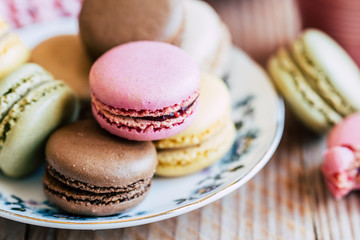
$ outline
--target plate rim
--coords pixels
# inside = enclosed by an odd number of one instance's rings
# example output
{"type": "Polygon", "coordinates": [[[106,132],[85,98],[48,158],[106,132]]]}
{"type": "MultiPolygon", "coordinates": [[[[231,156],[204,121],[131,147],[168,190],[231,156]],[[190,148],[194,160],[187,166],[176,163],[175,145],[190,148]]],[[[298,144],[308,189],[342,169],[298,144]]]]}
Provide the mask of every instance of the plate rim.
{"type": "MultiPolygon", "coordinates": [[[[181,215],[202,207],[215,201],[234,191],[254,177],[266,164],[270,160],[277,148],[283,135],[285,120],[285,109],[284,102],[282,98],[275,89],[274,89],[277,99],[277,113],[275,114],[276,118],[276,130],[273,135],[271,143],[266,150],[253,167],[249,169],[247,174],[235,180],[229,184],[221,188],[216,192],[190,203],[172,209],[141,217],[142,216],[129,219],[122,219],[102,221],[86,222],[79,222],[45,219],[17,214],[0,208],[0,217],[27,224],[60,229],[96,230],[105,229],[123,228],[133,226],[137,226],[159,221],[181,215]]],[[[59,23],[66,21],[72,22],[75,19],[71,17],[59,18],[52,22],[32,24],[24,28],[28,31],[33,28],[59,23]]],[[[234,46],[233,47],[233,51],[244,54],[255,64],[266,74],[265,70],[245,53],[241,50],[234,46]]],[[[270,85],[274,88],[274,85],[270,82],[270,85]]],[[[21,29],[16,30],[21,32],[21,29]]]]}

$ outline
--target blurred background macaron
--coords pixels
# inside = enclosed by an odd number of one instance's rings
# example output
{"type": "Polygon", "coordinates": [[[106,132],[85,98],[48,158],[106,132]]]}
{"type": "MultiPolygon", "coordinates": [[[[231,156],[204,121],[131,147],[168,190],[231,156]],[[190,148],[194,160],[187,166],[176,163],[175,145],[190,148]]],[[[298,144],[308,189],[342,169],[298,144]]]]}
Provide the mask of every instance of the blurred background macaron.
{"type": "Polygon", "coordinates": [[[40,65],[52,74],[54,78],[62,80],[70,86],[76,93],[81,103],[89,107],[90,100],[89,81],[89,73],[92,62],[88,56],[78,35],[60,35],[45,40],[37,45],[32,51],[30,57],[30,61],[40,65]]]}
{"type": "Polygon", "coordinates": [[[139,204],[149,192],[157,163],[155,146],[150,142],[137,142],[125,140],[112,135],[101,129],[93,119],[87,119],[65,126],[52,134],[46,146],[46,158],[48,164],[43,177],[43,185],[45,194],[50,201],[61,209],[72,214],[91,216],[101,216],[117,214],[139,204]]]}
{"type": "Polygon", "coordinates": [[[235,128],[231,116],[231,103],[229,91],[223,81],[214,76],[207,74],[203,74],[200,90],[200,101],[199,112],[193,123],[184,131],[172,137],[160,140],[155,142],[158,154],[158,158],[159,164],[155,173],[160,176],[172,177],[181,176],[193,173],[207,167],[224,156],[232,146],[235,136],[235,128]]]}
{"type": "Polygon", "coordinates": [[[324,33],[318,30],[311,29],[306,31],[287,48],[280,48],[277,53],[270,58],[268,64],[268,70],[276,86],[293,112],[311,129],[319,133],[324,132],[337,123],[344,117],[360,110],[360,100],[359,96],[360,88],[360,70],[351,58],[334,40],[324,33]]]}
{"type": "Polygon", "coordinates": [[[347,117],[340,123],[335,126],[329,133],[327,140],[327,149],[324,155],[324,161],[322,165],[322,170],[325,180],[330,191],[338,200],[354,190],[360,190],[359,166],[360,142],[360,112],[347,117]]]}
{"type": "Polygon", "coordinates": [[[202,70],[219,76],[223,76],[227,70],[231,45],[231,37],[228,29],[212,7],[203,1],[195,0],[183,0],[185,1],[173,0],[150,1],[144,0],[108,0],[104,2],[100,2],[96,0],[84,0],[83,4],[79,17],[79,32],[82,40],[89,54],[95,59],[113,47],[129,42],[142,40],[161,41],[173,44],[179,46],[193,57],[202,70]]]}
{"type": "Polygon", "coordinates": [[[6,21],[2,20],[0,15],[0,79],[2,78],[28,60],[30,54],[30,50],[28,48],[21,40],[17,33],[11,31],[9,25],[6,21]]]}
{"type": "Polygon", "coordinates": [[[62,125],[73,121],[77,118],[79,107],[78,100],[73,90],[62,81],[54,80],[53,76],[36,64],[25,64],[0,81],[0,168],[5,175],[12,177],[22,177],[36,170],[44,160],[44,149],[45,143],[49,135],[57,128],[62,125]]]}
{"type": "Polygon", "coordinates": [[[79,34],[90,55],[95,59],[101,56],[105,52],[118,45],[133,41],[148,40],[161,41],[177,45],[180,43],[181,38],[184,27],[184,10],[182,5],[182,1],[176,0],[159,0],[155,1],[139,0],[108,0],[104,1],[92,0],[84,0],[82,6],[79,16],[79,34]]]}
{"type": "Polygon", "coordinates": [[[191,55],[199,65],[201,70],[212,74],[221,77],[227,73],[230,57],[230,51],[232,46],[231,37],[229,30],[212,7],[203,1],[197,0],[184,0],[185,16],[185,26],[181,44],[180,47],[191,55]]]}

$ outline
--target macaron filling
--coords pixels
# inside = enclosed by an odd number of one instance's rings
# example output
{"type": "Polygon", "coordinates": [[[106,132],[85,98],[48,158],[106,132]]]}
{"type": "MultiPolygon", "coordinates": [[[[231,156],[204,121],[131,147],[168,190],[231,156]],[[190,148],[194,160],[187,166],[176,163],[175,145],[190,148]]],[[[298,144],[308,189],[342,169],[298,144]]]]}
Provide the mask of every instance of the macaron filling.
{"type": "Polygon", "coordinates": [[[110,124],[115,125],[119,128],[123,128],[134,129],[139,132],[158,131],[182,124],[188,117],[194,113],[194,109],[197,107],[198,103],[199,92],[195,90],[195,92],[180,104],[179,104],[154,111],[146,110],[139,110],[141,111],[130,109],[118,108],[107,105],[103,103],[92,93],[92,101],[93,109],[98,116],[104,119],[110,124]]]}
{"type": "Polygon", "coordinates": [[[328,77],[322,69],[315,65],[314,61],[311,58],[306,51],[304,42],[302,39],[298,39],[293,45],[294,55],[293,59],[295,59],[298,64],[302,69],[306,76],[312,80],[308,81],[323,98],[338,112],[342,115],[345,116],[352,113],[356,112],[356,109],[350,105],[346,103],[345,99],[341,95],[336,88],[331,82],[328,77]],[[296,54],[300,55],[304,58],[296,58],[296,54]]]}
{"type": "Polygon", "coordinates": [[[329,126],[333,126],[341,120],[341,117],[334,111],[332,107],[325,102],[313,91],[308,91],[312,89],[309,84],[302,75],[301,71],[299,70],[292,57],[287,50],[283,49],[285,50],[278,52],[278,59],[277,64],[279,68],[290,75],[294,85],[298,89],[299,93],[307,104],[311,106],[323,115],[326,121],[329,126]]]}
{"type": "Polygon", "coordinates": [[[43,179],[44,181],[44,188],[46,193],[64,199],[69,202],[82,203],[94,205],[106,205],[117,204],[125,201],[129,201],[138,198],[147,193],[151,186],[152,177],[140,180],[127,186],[113,187],[105,187],[97,186],[86,183],[64,176],[48,165],[43,179]]]}
{"type": "Polygon", "coordinates": [[[22,79],[13,86],[6,92],[1,96],[0,97],[0,120],[2,120],[5,114],[10,110],[12,106],[32,90],[39,86],[45,82],[52,81],[53,79],[49,74],[45,74],[42,72],[37,72],[32,75],[22,79]]]}

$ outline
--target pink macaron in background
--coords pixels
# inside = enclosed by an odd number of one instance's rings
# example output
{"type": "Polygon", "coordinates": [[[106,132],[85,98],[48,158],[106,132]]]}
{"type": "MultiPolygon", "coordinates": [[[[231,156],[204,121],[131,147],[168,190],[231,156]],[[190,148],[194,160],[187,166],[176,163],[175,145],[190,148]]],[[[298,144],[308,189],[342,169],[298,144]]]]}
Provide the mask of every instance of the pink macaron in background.
{"type": "Polygon", "coordinates": [[[99,58],[93,65],[90,71],[90,86],[92,97],[92,112],[101,127],[113,134],[127,139],[141,141],[156,140],[166,138],[181,132],[192,122],[197,112],[199,98],[200,73],[197,65],[189,55],[179,48],[166,43],[147,41],[138,41],[114,47],[99,58]]]}
{"type": "Polygon", "coordinates": [[[324,155],[324,161],[322,169],[325,179],[329,189],[336,198],[339,199],[347,195],[350,191],[360,189],[360,170],[359,172],[360,164],[360,113],[356,113],[346,118],[332,129],[328,137],[327,145],[327,149],[324,155]]]}

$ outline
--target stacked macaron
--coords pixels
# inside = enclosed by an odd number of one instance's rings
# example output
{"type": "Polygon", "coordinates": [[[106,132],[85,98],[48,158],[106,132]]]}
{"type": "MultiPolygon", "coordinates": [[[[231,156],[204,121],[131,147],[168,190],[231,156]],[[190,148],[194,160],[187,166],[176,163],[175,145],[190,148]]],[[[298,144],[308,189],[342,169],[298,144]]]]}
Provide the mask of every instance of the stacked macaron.
{"type": "Polygon", "coordinates": [[[31,61],[38,64],[26,64],[0,82],[0,168],[6,175],[14,177],[25,176],[36,169],[45,155],[47,163],[43,179],[43,187],[46,196],[54,205],[69,213],[90,216],[101,216],[117,214],[139,204],[149,192],[155,171],[160,176],[174,177],[193,173],[207,167],[226,154],[234,141],[235,131],[230,114],[231,105],[229,93],[224,83],[215,76],[200,73],[199,66],[204,70],[220,75],[225,73],[231,41],[229,32],[213,9],[205,3],[197,0],[161,0],[156,3],[140,0],[129,1],[111,0],[104,2],[85,0],[80,16],[80,36],[70,35],[57,36],[40,43],[31,53],[31,61]],[[91,109],[94,118],[73,123],[56,130],[59,126],[73,121],[77,117],[78,109],[77,98],[72,87],[83,103],[91,99],[91,109]],[[83,48],[83,44],[91,56],[96,60],[93,64],[83,48]],[[71,86],[55,79],[49,72],[53,73],[56,79],[62,79],[71,86]],[[196,20],[199,13],[202,17],[200,21],[196,20]],[[120,22],[123,28],[117,28],[120,22]],[[156,146],[150,141],[156,141],[156,146]]]}
{"type": "Polygon", "coordinates": [[[114,47],[98,58],[91,68],[89,76],[93,115],[100,127],[92,120],[87,120],[64,127],[54,133],[49,140],[46,153],[48,165],[43,179],[45,194],[52,203],[65,211],[86,216],[99,216],[115,214],[126,210],[141,202],[149,191],[155,170],[158,175],[171,177],[189,174],[207,167],[226,154],[233,142],[235,135],[234,125],[230,115],[231,106],[229,93],[224,83],[220,79],[204,73],[200,90],[200,73],[197,65],[189,55],[179,48],[168,43],[149,41],[137,41],[114,47]],[[155,149],[152,140],[157,140],[158,155],[155,149]],[[58,149],[59,144],[62,148],[58,149]]]}
{"type": "Polygon", "coordinates": [[[126,0],[109,0],[102,2],[95,0],[84,0],[82,8],[79,17],[79,27],[80,35],[90,55],[95,59],[108,50],[118,45],[133,41],[146,40],[161,41],[177,45],[193,57],[203,71],[209,72],[221,77],[226,73],[231,43],[231,38],[228,30],[214,10],[205,2],[197,0],[187,0],[183,1],[175,0],[161,0],[155,1],[134,0],[130,1],[126,0]]]}
{"type": "Polygon", "coordinates": [[[193,121],[198,108],[199,96],[200,74],[196,63],[182,50],[170,44],[160,42],[139,41],[121,45],[108,51],[95,62],[90,71],[90,86],[92,97],[92,103],[93,115],[102,127],[113,134],[127,139],[140,141],[149,140],[156,140],[172,136],[183,130],[193,121]]]}
{"type": "Polygon", "coordinates": [[[359,96],[360,88],[360,70],[349,56],[335,41],[325,34],[317,30],[311,29],[306,31],[289,47],[279,49],[276,54],[271,57],[268,63],[268,70],[276,86],[283,96],[288,105],[296,115],[300,119],[311,129],[317,132],[325,132],[332,126],[341,121],[343,117],[360,110],[360,100],[359,96]]]}
{"type": "Polygon", "coordinates": [[[223,81],[211,75],[203,74],[200,90],[201,102],[200,100],[199,112],[194,121],[186,130],[174,136],[154,142],[158,151],[158,158],[159,164],[156,171],[157,175],[170,177],[186,175],[198,171],[207,167],[224,156],[228,151],[233,143],[235,135],[235,129],[233,121],[231,117],[231,104],[230,95],[226,86],[223,81]]]}

